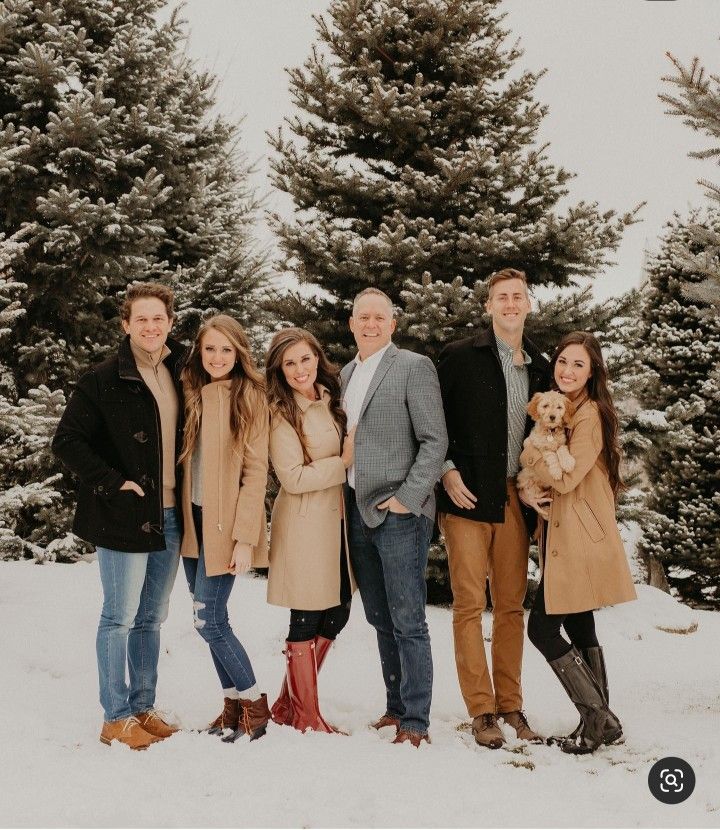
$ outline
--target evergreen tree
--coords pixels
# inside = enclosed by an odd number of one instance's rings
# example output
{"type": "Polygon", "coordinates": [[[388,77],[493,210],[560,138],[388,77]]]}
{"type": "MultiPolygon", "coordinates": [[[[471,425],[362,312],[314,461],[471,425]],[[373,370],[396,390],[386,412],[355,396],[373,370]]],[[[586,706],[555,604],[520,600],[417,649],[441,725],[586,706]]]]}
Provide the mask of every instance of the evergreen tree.
{"type": "Polygon", "coordinates": [[[332,0],[327,19],[316,18],[320,48],[314,48],[303,67],[290,70],[290,88],[299,113],[286,123],[291,137],[281,130],[270,140],[277,154],[272,164],[274,185],[291,196],[298,213],[288,222],[275,214],[274,224],[284,256],[282,266],[316,291],[309,299],[296,292],[277,297],[272,306],[284,318],[309,327],[339,360],[352,354],[350,333],[336,322],[348,316],[352,296],[368,285],[378,286],[411,315],[399,332],[401,343],[435,355],[443,343],[482,321],[483,281],[496,269],[509,265],[526,270],[531,285],[567,289],[561,301],[542,306],[533,327],[553,340],[565,329],[599,326],[594,320],[603,310],[590,307],[587,284],[608,262],[632,216],[601,213],[595,203],[579,203],[560,216],[556,211],[572,174],[553,165],[535,138],[547,108],[534,100],[535,85],[542,73],[516,71],[522,53],[516,44],[508,47],[497,0],[332,0]]]}
{"type": "Polygon", "coordinates": [[[82,553],[82,545],[68,534],[72,487],[50,455],[49,442],[71,386],[86,366],[102,360],[119,342],[118,295],[134,280],[157,280],[174,285],[178,301],[177,336],[193,334],[201,314],[222,310],[238,317],[259,340],[266,319],[256,313],[266,280],[265,254],[253,242],[252,225],[259,205],[248,185],[249,166],[238,148],[238,127],[212,113],[216,82],[210,74],[197,71],[180,49],[185,25],[176,13],[162,26],[155,17],[167,0],[6,0],[0,4],[0,239],[4,239],[5,272],[12,253],[12,278],[3,273],[0,288],[0,445],[3,457],[0,527],[8,552],[71,559],[82,553]]]}
{"type": "MultiPolygon", "coordinates": [[[[713,74],[707,75],[699,59],[695,57],[687,68],[675,57],[668,54],[675,71],[673,75],[663,77],[664,81],[676,89],[676,94],[660,94],[661,100],[668,105],[668,114],[682,117],[684,121],[693,131],[703,133],[711,140],[712,146],[700,151],[691,151],[688,155],[693,158],[720,161],[720,85],[720,76],[713,74]]],[[[695,224],[688,227],[691,237],[695,243],[696,253],[687,248],[681,253],[685,268],[701,276],[701,281],[686,283],[685,288],[688,297],[710,305],[716,313],[720,312],[720,234],[703,224],[695,224]]],[[[702,178],[699,182],[705,189],[712,203],[720,203],[720,186],[702,178]]]]}
{"type": "Polygon", "coordinates": [[[699,284],[705,277],[689,267],[689,263],[705,254],[693,229],[701,225],[713,234],[720,234],[720,212],[695,212],[685,221],[677,215],[667,224],[658,253],[649,260],[648,284],[642,298],[641,315],[635,344],[646,382],[637,390],[642,407],[635,421],[646,439],[645,467],[647,490],[640,551],[647,557],[655,557],[665,564],[671,587],[685,600],[715,608],[720,607],[720,401],[717,375],[712,372],[720,363],[720,315],[707,315],[702,307],[685,295],[684,284],[699,284]]]}
{"type": "Polygon", "coordinates": [[[247,190],[247,166],[237,152],[237,128],[212,114],[215,79],[198,71],[177,49],[185,31],[177,13],[162,27],[154,19],[166,0],[58,0],[52,4],[25,0],[8,0],[0,6],[0,229],[8,235],[27,229],[25,257],[16,267],[16,278],[28,285],[24,315],[16,329],[15,355],[2,356],[13,366],[20,395],[40,384],[67,389],[82,368],[99,359],[118,342],[117,295],[130,281],[152,279],[173,283],[178,290],[183,323],[195,326],[198,314],[232,297],[231,313],[241,313],[258,302],[254,296],[264,278],[263,256],[253,248],[248,224],[257,205],[247,190]]]}

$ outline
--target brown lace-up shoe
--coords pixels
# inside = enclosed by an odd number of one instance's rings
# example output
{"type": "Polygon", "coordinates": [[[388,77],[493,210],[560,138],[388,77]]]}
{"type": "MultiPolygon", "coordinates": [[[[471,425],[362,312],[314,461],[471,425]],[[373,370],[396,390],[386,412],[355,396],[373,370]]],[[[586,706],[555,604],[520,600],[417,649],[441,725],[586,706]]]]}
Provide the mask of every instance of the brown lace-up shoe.
{"type": "Polygon", "coordinates": [[[267,702],[267,696],[264,692],[257,700],[241,699],[238,702],[240,706],[237,730],[222,738],[223,742],[233,742],[243,735],[249,735],[251,741],[261,737],[265,735],[268,722],[272,717],[267,702]]]}
{"type": "Polygon", "coordinates": [[[499,713],[498,717],[502,718],[506,724],[512,727],[515,731],[518,739],[527,741],[531,743],[538,744],[544,743],[544,738],[534,731],[529,725],[525,715],[521,710],[511,712],[499,713]]]}
{"type": "Polygon", "coordinates": [[[156,710],[152,709],[144,712],[139,713],[135,716],[143,729],[150,734],[162,740],[168,738],[177,732],[178,728],[166,722],[156,710]]]}
{"type": "Polygon", "coordinates": [[[400,719],[387,713],[385,713],[376,721],[370,724],[371,728],[378,730],[390,726],[394,728],[398,732],[400,725],[400,719]]]}
{"type": "Polygon", "coordinates": [[[494,713],[483,713],[473,719],[472,727],[472,731],[475,741],[480,745],[492,749],[500,748],[505,743],[505,739],[497,723],[496,717],[494,713]]]}
{"type": "Polygon", "coordinates": [[[423,734],[400,729],[392,743],[395,744],[401,744],[406,742],[410,742],[416,748],[420,746],[420,743],[424,741],[430,745],[431,742],[428,734],[423,734]]]}
{"type": "Polygon", "coordinates": [[[238,725],[240,705],[239,700],[231,698],[225,697],[223,710],[205,730],[202,730],[214,735],[221,735],[225,729],[230,729],[234,732],[238,729],[238,725]]]}
{"type": "Polygon", "coordinates": [[[153,743],[162,740],[144,730],[135,716],[131,716],[117,721],[104,722],[99,741],[109,746],[115,740],[128,746],[135,751],[145,749],[153,743]]]}

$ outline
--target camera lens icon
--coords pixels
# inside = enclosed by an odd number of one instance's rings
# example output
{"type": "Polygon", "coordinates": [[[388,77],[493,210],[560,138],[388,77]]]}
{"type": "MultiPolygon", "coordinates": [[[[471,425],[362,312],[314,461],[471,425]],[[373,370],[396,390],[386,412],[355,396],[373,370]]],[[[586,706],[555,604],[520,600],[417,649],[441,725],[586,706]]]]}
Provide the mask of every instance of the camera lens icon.
{"type": "Polygon", "coordinates": [[[649,789],[658,800],[666,804],[679,804],[689,798],[695,788],[695,775],[693,769],[687,762],[679,758],[669,757],[660,760],[654,764],[649,773],[648,778],[649,789]]]}

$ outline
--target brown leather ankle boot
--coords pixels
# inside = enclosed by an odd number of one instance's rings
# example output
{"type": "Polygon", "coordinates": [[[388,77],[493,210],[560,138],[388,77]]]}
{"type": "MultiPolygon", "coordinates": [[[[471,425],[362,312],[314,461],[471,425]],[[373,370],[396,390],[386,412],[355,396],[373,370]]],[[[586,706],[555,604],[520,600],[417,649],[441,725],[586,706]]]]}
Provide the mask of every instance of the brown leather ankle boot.
{"type": "Polygon", "coordinates": [[[214,735],[221,735],[225,729],[231,729],[234,733],[238,728],[238,723],[240,707],[239,699],[224,697],[224,707],[221,713],[216,718],[204,731],[214,735]]]}
{"type": "Polygon", "coordinates": [[[267,696],[264,692],[257,700],[239,699],[240,708],[237,729],[231,734],[222,737],[223,742],[234,742],[243,735],[249,735],[251,741],[261,737],[266,733],[267,722],[272,718],[267,702],[267,696]]]}

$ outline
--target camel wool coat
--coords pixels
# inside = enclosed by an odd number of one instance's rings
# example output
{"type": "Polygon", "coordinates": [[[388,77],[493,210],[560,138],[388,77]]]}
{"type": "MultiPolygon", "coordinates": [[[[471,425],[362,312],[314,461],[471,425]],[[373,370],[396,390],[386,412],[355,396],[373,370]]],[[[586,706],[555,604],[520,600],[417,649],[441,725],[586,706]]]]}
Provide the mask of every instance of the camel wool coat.
{"type": "Polygon", "coordinates": [[[523,449],[520,460],[522,467],[531,467],[542,482],[553,489],[544,548],[541,544],[541,567],[543,571],[545,607],[548,614],[569,614],[592,610],[637,599],[626,555],[616,522],[615,503],[607,472],[602,459],[603,438],[599,410],[595,402],[586,398],[579,403],[570,428],[568,447],[576,462],[575,469],[558,480],[552,478],[539,450],[533,446],[523,449]]]}
{"type": "MultiPolygon", "coordinates": [[[[270,435],[270,458],[281,487],[273,507],[270,535],[270,564],[267,594],[267,603],[299,610],[324,610],[339,605],[341,584],[340,573],[341,535],[344,531],[341,512],[342,486],[346,479],[346,470],[341,457],[341,435],[329,409],[330,393],[319,385],[320,399],[313,402],[298,393],[293,394],[302,413],[302,422],[311,464],[305,463],[299,437],[288,421],[281,416],[272,416],[270,435]]],[[[356,588],[346,545],[345,550],[352,591],[356,588]]]]}
{"type": "MultiPolygon", "coordinates": [[[[236,541],[253,545],[252,567],[267,567],[267,530],[264,503],[267,485],[269,417],[265,404],[256,414],[246,446],[235,444],[230,429],[230,380],[207,383],[202,390],[201,444],[202,448],[201,466],[202,476],[203,544],[206,572],[208,576],[227,574],[236,541]]],[[[192,516],[191,500],[192,486],[192,464],[189,456],[183,463],[182,504],[184,529],[180,553],[185,557],[198,558],[199,548],[192,516]]]]}

